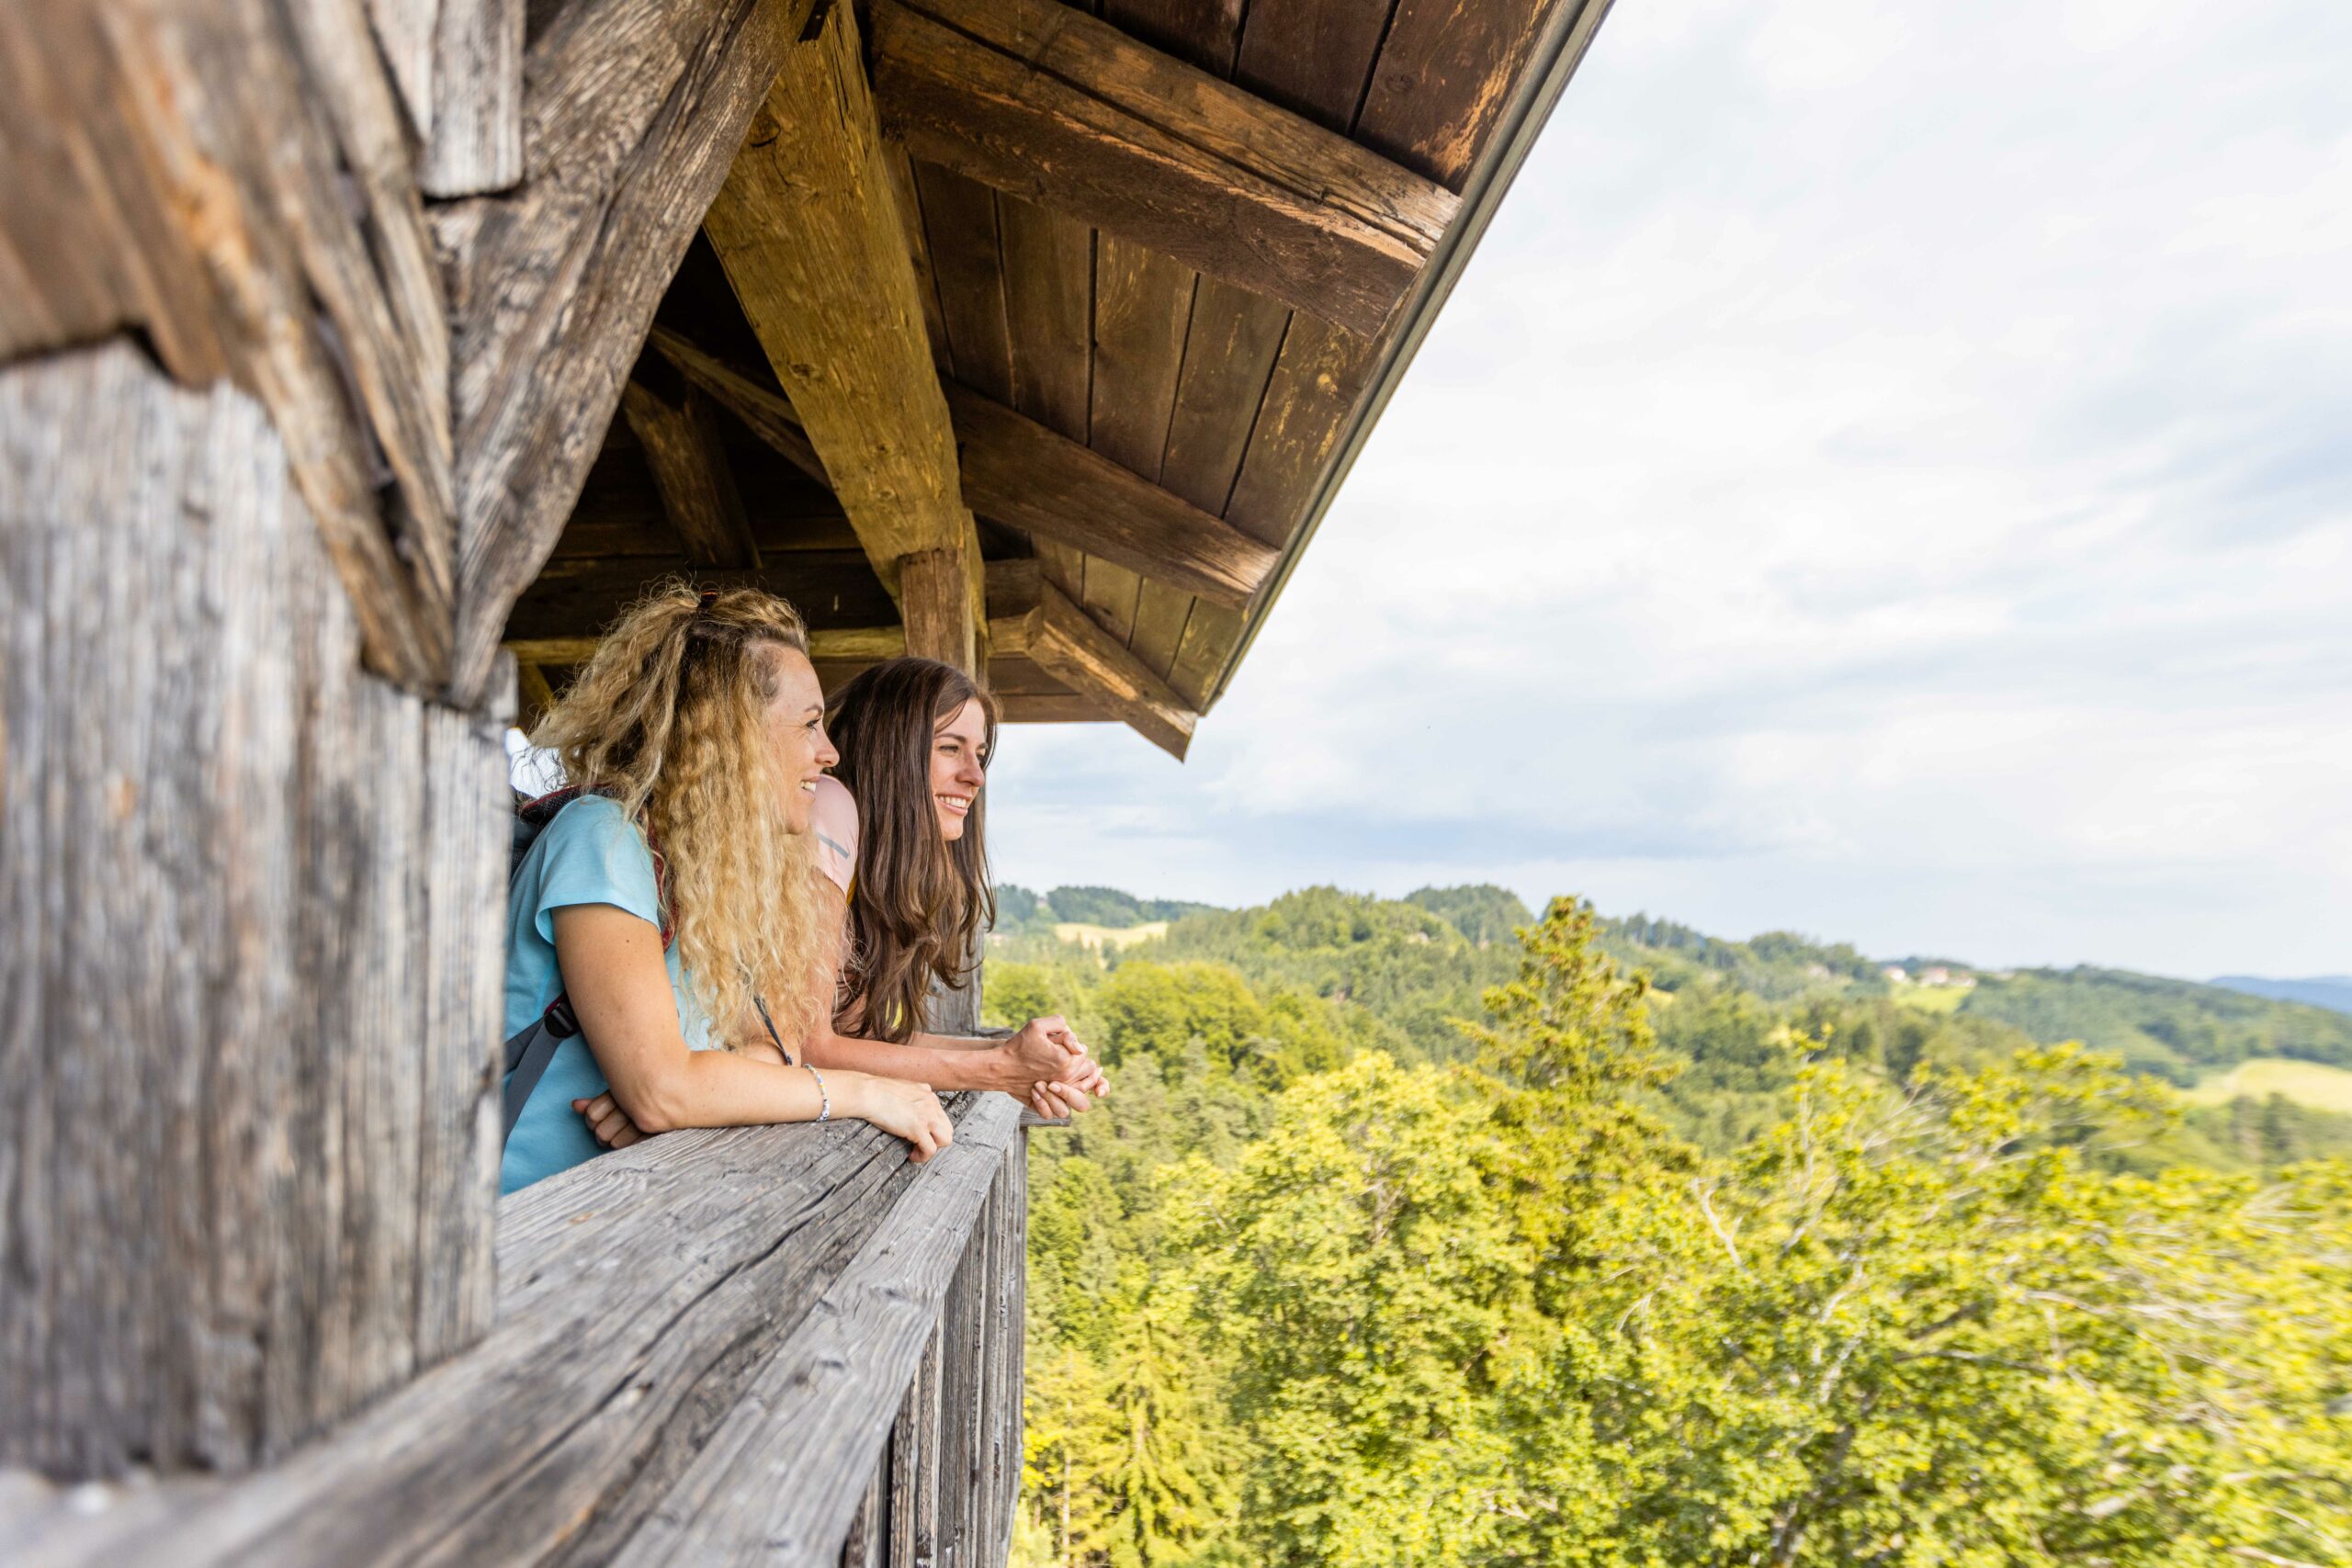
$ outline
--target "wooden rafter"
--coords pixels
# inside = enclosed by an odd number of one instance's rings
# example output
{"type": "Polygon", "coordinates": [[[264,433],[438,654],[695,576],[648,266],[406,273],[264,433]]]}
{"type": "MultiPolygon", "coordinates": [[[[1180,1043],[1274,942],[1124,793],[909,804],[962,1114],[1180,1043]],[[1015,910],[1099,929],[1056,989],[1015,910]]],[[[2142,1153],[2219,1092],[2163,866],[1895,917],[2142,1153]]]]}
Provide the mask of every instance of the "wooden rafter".
{"type": "Polygon", "coordinates": [[[1080,695],[1117,716],[1182,761],[1199,716],[1170,687],[1052,584],[1040,584],[1038,605],[1029,614],[1023,648],[1027,657],[1080,695]]]}
{"type": "Polygon", "coordinates": [[[435,212],[436,233],[452,264],[459,552],[458,622],[450,697],[471,707],[488,682],[509,614],[552,552],[609,425],[655,310],[781,61],[815,0],[571,0],[529,42],[522,137],[530,179],[511,195],[448,203],[435,212]]]}
{"type": "Polygon", "coordinates": [[[877,574],[899,601],[913,650],[975,671],[980,667],[976,639],[984,612],[978,538],[959,482],[954,434],[936,375],[850,6],[834,4],[815,36],[792,47],[706,220],[706,229],[738,298],[877,574]]]}
{"type": "Polygon", "coordinates": [[[1324,128],[1159,51],[1058,0],[875,0],[875,85],[888,130],[917,157],[1079,218],[1226,280],[1370,336],[1390,321],[1435,250],[1459,206],[1450,191],[1324,128]]]}
{"type": "Polygon", "coordinates": [[[1224,604],[1241,606],[1271,572],[1279,556],[1274,548],[1091,449],[970,389],[950,383],[949,400],[963,453],[965,491],[976,511],[990,519],[1128,567],[1143,575],[1224,604]]]}
{"type": "MultiPolygon", "coordinates": [[[[1104,457],[971,389],[951,381],[946,389],[962,462],[962,492],[973,510],[987,518],[1127,566],[1145,576],[1232,607],[1245,604],[1279,558],[1276,550],[1104,457]]],[[[790,401],[675,333],[656,328],[652,344],[684,373],[787,458],[822,479],[824,471],[790,401]]]]}
{"type": "Polygon", "coordinates": [[[716,412],[706,394],[689,383],[674,389],[674,395],[634,378],[623,392],[623,410],[643,454],[666,513],[690,561],[702,565],[756,569],[761,563],[741,499],[721,442],[716,412]]]}

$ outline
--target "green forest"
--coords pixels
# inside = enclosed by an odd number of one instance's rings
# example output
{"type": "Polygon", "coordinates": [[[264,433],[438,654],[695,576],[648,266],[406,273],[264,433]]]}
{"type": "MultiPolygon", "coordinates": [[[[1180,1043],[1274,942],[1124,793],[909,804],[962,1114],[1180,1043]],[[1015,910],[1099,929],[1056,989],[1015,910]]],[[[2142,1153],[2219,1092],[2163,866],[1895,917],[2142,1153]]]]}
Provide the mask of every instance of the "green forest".
{"type": "Polygon", "coordinates": [[[2191,1106],[2177,1090],[2249,1062],[2352,1066],[2352,1016],[2109,969],[1986,973],[1937,959],[1894,965],[1782,932],[1731,942],[1659,919],[1608,919],[1570,899],[1537,916],[1505,889],[1463,886],[1386,900],[1316,888],[1238,912],[1138,899],[1108,888],[1003,889],[986,982],[992,1021],[1063,1011],[1110,1069],[1112,1097],[1071,1125],[1032,1134],[1026,1461],[1016,1565],[1903,1563],[2352,1564],[2352,1117],[2278,1095],[2191,1106]],[[1058,942],[1057,922],[1118,928],[1164,920],[1163,937],[1102,952],[1058,942]]]}

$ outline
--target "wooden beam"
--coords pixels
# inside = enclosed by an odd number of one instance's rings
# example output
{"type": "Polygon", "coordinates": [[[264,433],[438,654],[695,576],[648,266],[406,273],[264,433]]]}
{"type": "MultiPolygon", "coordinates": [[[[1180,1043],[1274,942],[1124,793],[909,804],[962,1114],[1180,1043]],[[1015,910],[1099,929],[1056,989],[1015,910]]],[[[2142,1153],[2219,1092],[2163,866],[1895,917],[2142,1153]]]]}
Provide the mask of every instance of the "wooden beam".
{"type": "Polygon", "coordinates": [[[790,403],[783,395],[700,348],[685,336],[668,328],[655,326],[649,341],[685,377],[724,406],[772,448],[831,491],[833,482],[790,403]]]}
{"type": "Polygon", "coordinates": [[[510,611],[551,553],[599,448],[657,306],[786,51],[807,20],[814,0],[574,0],[556,10],[527,49],[522,141],[530,178],[513,194],[447,204],[435,223],[452,276],[459,533],[458,607],[450,696],[469,706],[485,686],[510,611]]]}
{"type": "Polygon", "coordinates": [[[1241,606],[1272,571],[1279,551],[1135,473],[1130,469],[967,388],[951,382],[947,392],[963,453],[965,491],[976,511],[992,520],[1125,565],[1147,577],[1227,605],[1241,606]]]}
{"type": "Polygon", "coordinates": [[[899,604],[908,653],[942,660],[963,671],[985,672],[976,649],[976,626],[969,573],[957,552],[943,549],[917,553],[901,558],[899,604]]]}
{"type": "MultiPolygon", "coordinates": [[[[1113,461],[970,389],[950,381],[945,390],[961,454],[963,494],[979,515],[1129,567],[1146,576],[1228,606],[1242,606],[1278,562],[1279,551],[1113,461]]],[[[675,333],[656,328],[653,344],[685,374],[791,461],[822,470],[791,402],[675,333]]]]}
{"type": "Polygon", "coordinates": [[[665,512],[691,562],[729,568],[758,568],[760,557],[721,439],[715,412],[706,395],[688,384],[673,399],[638,379],[633,379],[623,391],[623,411],[651,472],[665,512]]]}
{"type": "Polygon", "coordinates": [[[431,117],[419,130],[426,141],[419,171],[420,186],[431,197],[448,198],[495,192],[518,184],[524,175],[523,99],[525,27],[525,0],[439,0],[434,39],[431,117]]]}
{"type": "Polygon", "coordinates": [[[1426,265],[1459,206],[1451,192],[1326,129],[1134,39],[1109,24],[1053,0],[874,0],[875,85],[888,130],[916,156],[1140,243],[1200,270],[1371,337],[1387,324],[1426,265]]]}
{"type": "Polygon", "coordinates": [[[1057,589],[1043,583],[1038,605],[1031,616],[1025,651],[1029,658],[1079,694],[1101,705],[1182,761],[1199,717],[1172,689],[1057,589]]]}
{"type": "Polygon", "coordinates": [[[909,558],[942,558],[917,567],[925,604],[905,607],[910,629],[967,669],[976,668],[971,629],[984,615],[978,536],[960,488],[954,433],[934,367],[850,6],[833,4],[815,36],[792,47],[706,220],[705,227],[739,299],[877,574],[904,604],[903,576],[909,558]],[[939,600],[941,574],[960,586],[961,608],[951,611],[939,600]]]}
{"type": "Polygon", "coordinates": [[[358,0],[282,7],[211,5],[153,8],[91,6],[77,0],[17,0],[0,16],[0,360],[88,344],[132,327],[176,381],[194,388],[227,379],[264,402],[362,626],[368,665],[415,692],[438,692],[447,678],[454,563],[447,321],[429,235],[412,173],[405,119],[358,0]]]}
{"type": "MultiPolygon", "coordinates": [[[[817,661],[876,661],[899,656],[909,651],[905,628],[896,626],[878,626],[812,629],[808,634],[810,659],[817,661]]],[[[551,637],[512,639],[503,645],[522,665],[559,668],[586,664],[602,640],[593,637],[551,637]]],[[[1025,628],[1025,623],[1014,620],[1008,625],[1025,628]]]]}

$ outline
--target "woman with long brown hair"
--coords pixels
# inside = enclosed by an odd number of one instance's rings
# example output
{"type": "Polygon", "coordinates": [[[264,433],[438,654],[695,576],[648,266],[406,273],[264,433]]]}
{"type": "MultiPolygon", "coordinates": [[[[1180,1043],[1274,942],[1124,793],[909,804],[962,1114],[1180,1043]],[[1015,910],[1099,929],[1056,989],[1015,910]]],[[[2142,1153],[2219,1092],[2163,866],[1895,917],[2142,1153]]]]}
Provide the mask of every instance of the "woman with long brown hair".
{"type": "MultiPolygon", "coordinates": [[[[985,844],[985,784],[999,729],[993,700],[962,671],[936,660],[902,656],[869,667],[831,694],[827,728],[841,756],[832,772],[856,803],[859,826],[854,877],[848,894],[851,943],[842,983],[834,1006],[836,1035],[816,1046],[842,1063],[885,1071],[884,1058],[854,1048],[857,1036],[891,1042],[927,1053],[924,1071],[944,1077],[961,1077],[953,1053],[979,1043],[921,1032],[925,1002],[934,987],[951,990],[967,984],[995,912],[985,844]]],[[[1083,1109],[1105,1087],[1100,1070],[1057,1016],[1028,1025],[1064,1044],[1069,1059],[1036,1065],[1046,1075],[1011,1089],[1047,1114],[1083,1109]]]]}
{"type": "Polygon", "coordinates": [[[641,1131],[858,1117],[906,1139],[922,1160],[953,1137],[934,1095],[921,1083],[794,1063],[788,1048],[830,1029],[841,907],[818,868],[808,821],[815,782],[834,761],[802,620],[787,603],[753,589],[699,593],[673,584],[651,592],[615,626],[531,739],[555,752],[575,794],[547,820],[513,878],[506,981],[506,1028],[515,1036],[544,1016],[577,1021],[515,1113],[505,1148],[501,1187],[511,1191],[599,1152],[576,1109],[605,1091],[641,1131]],[[741,1049],[771,1039],[766,1054],[741,1049]]]}

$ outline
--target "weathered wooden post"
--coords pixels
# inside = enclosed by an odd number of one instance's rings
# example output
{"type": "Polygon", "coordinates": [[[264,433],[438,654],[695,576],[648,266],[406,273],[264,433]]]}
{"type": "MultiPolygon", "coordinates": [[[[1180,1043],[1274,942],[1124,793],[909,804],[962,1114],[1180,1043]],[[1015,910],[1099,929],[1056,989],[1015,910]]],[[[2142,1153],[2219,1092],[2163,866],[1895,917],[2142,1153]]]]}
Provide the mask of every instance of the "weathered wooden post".
{"type": "Polygon", "coordinates": [[[109,1473],[135,1461],[239,1469],[267,1457],[478,1336],[488,1322],[495,1144],[489,1091],[498,1020],[503,760],[494,728],[361,671],[356,623],[265,412],[233,387],[191,392],[119,342],[0,372],[0,581],[6,581],[5,922],[0,991],[6,1207],[0,1207],[0,1457],[71,1475],[109,1473]]]}
{"type": "Polygon", "coordinates": [[[449,338],[402,116],[356,2],[267,9],[195,0],[29,0],[0,20],[0,253],[10,260],[0,319],[0,1460],[75,1478],[146,1466],[236,1471],[266,1460],[481,1336],[490,1320],[504,801],[495,702],[462,711],[443,705],[457,566],[450,477],[449,338]]]}

